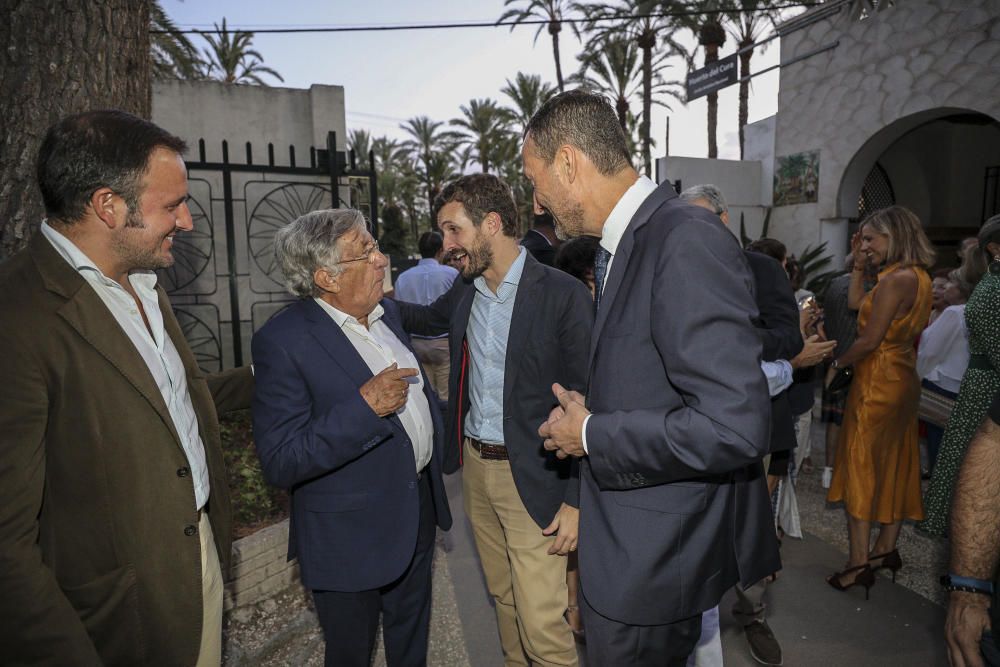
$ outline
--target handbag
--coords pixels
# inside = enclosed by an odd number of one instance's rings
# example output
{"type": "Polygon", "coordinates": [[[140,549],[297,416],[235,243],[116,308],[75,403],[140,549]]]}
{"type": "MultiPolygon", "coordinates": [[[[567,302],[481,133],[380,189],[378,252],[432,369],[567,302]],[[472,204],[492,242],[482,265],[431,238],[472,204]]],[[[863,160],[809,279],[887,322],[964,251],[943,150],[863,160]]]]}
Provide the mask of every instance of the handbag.
{"type": "Polygon", "coordinates": [[[828,393],[839,393],[847,390],[853,379],[853,371],[852,367],[848,366],[839,369],[834,376],[827,388],[828,393]]]}
{"type": "Polygon", "coordinates": [[[925,383],[921,388],[918,410],[918,419],[941,428],[945,428],[955,405],[955,399],[935,391],[925,383]]]}

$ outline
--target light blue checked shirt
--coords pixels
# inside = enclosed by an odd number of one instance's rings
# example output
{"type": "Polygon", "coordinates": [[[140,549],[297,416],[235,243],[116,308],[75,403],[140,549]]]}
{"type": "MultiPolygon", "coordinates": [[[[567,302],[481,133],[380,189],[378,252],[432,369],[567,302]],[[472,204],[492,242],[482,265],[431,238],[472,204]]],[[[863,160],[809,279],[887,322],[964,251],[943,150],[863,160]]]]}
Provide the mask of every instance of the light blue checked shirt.
{"type": "Polygon", "coordinates": [[[470,351],[470,394],[471,406],[464,425],[465,434],[486,443],[504,444],[503,421],[503,393],[506,355],[509,332],[515,298],[525,262],[526,250],[521,246],[518,258],[514,261],[494,295],[482,275],[474,280],[476,290],[466,333],[470,351]]]}

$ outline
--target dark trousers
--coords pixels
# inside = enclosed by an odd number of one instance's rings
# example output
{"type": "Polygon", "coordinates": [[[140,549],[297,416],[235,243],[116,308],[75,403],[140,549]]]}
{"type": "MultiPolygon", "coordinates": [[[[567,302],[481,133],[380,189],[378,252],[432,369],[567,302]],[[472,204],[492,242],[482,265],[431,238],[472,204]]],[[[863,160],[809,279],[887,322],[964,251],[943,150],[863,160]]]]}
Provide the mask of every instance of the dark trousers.
{"type": "Polygon", "coordinates": [[[608,665],[628,665],[632,667],[685,667],[689,657],[696,647],[701,634],[701,614],[665,625],[637,626],[627,625],[604,616],[592,608],[586,599],[585,589],[580,591],[579,604],[587,638],[586,648],[588,664],[601,666],[608,665]]]}
{"type": "Polygon", "coordinates": [[[387,663],[391,667],[421,667],[426,665],[431,605],[431,569],[435,540],[436,524],[428,474],[424,473],[419,481],[420,521],[415,552],[409,567],[399,579],[378,589],[358,592],[312,591],[316,610],[326,643],[325,667],[368,667],[371,663],[380,612],[383,620],[383,634],[387,663]]]}

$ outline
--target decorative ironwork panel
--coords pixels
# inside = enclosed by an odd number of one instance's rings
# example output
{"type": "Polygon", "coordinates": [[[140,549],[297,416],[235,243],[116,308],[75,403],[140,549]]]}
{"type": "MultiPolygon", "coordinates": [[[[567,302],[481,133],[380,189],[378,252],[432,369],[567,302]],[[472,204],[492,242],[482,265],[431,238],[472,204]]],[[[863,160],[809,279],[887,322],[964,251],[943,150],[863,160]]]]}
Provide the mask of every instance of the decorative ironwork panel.
{"type": "Polygon", "coordinates": [[[203,179],[189,179],[189,196],[188,205],[193,221],[193,229],[188,232],[180,232],[174,236],[173,256],[175,260],[173,266],[158,271],[159,281],[169,295],[207,295],[216,293],[217,285],[214,256],[214,227],[211,215],[211,202],[212,194],[210,182],[203,179]]]}
{"type": "Polygon", "coordinates": [[[893,190],[887,174],[880,164],[876,163],[867,177],[862,189],[858,204],[858,216],[861,220],[868,214],[874,211],[891,206],[896,203],[893,190]]]}
{"type": "Polygon", "coordinates": [[[174,311],[184,335],[201,369],[207,372],[219,372],[223,369],[219,310],[215,305],[207,304],[184,304],[174,306],[174,311]]]}
{"type": "Polygon", "coordinates": [[[247,226],[248,249],[251,257],[250,268],[250,286],[253,291],[260,294],[283,293],[285,289],[281,280],[280,271],[275,265],[273,250],[274,235],[280,229],[307,212],[331,207],[332,203],[330,187],[315,183],[288,183],[277,185],[273,182],[253,181],[245,185],[244,196],[248,213],[247,226]]]}

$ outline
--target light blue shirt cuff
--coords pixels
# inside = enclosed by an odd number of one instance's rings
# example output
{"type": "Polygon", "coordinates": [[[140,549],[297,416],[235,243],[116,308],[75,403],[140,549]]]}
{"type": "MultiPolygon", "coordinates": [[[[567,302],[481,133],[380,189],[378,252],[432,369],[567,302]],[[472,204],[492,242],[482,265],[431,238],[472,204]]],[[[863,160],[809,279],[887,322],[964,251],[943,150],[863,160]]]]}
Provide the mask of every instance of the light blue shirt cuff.
{"type": "Polygon", "coordinates": [[[791,364],[786,360],[781,359],[774,361],[761,361],[761,368],[768,382],[769,395],[773,397],[788,388],[792,383],[792,376],[793,372],[791,364]]]}

